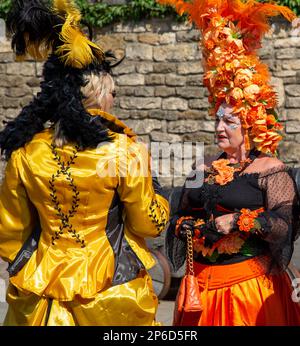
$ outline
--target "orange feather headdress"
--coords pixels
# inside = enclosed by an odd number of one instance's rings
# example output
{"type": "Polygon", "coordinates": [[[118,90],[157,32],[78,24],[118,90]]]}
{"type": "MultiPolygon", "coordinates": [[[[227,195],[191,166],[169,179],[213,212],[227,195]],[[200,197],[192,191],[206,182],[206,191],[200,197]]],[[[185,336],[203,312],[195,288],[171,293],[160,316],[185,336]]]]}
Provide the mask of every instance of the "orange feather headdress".
{"type": "Polygon", "coordinates": [[[204,61],[204,83],[210,93],[209,100],[212,107],[211,114],[215,115],[221,104],[226,103],[234,106],[234,113],[239,115],[246,134],[246,148],[250,149],[250,137],[259,151],[274,154],[282,137],[281,133],[282,127],[278,122],[278,118],[275,111],[277,104],[277,96],[270,83],[270,78],[267,66],[261,62],[257,55],[257,49],[261,47],[262,36],[270,29],[268,18],[282,14],[289,22],[297,17],[288,7],[251,0],[244,1],[238,0],[158,0],[159,3],[173,6],[180,15],[187,14],[190,21],[195,23],[202,33],[202,42],[204,61]]]}

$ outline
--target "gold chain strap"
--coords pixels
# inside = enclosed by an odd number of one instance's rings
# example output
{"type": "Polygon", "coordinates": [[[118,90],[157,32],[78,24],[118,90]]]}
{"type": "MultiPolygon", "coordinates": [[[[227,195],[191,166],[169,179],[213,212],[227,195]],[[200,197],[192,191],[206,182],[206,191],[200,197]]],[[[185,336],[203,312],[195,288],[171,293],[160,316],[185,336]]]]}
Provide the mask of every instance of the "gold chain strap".
{"type": "Polygon", "coordinates": [[[191,230],[186,230],[187,240],[187,256],[186,273],[188,275],[194,275],[193,258],[193,247],[192,234],[191,230]]]}

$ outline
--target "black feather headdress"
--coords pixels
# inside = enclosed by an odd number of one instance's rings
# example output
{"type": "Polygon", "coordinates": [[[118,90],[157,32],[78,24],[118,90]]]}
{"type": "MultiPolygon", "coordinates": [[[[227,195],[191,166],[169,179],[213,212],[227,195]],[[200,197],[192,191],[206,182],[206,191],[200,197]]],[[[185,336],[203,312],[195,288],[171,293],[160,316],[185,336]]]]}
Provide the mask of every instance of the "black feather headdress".
{"type": "Polygon", "coordinates": [[[64,22],[63,18],[60,17],[51,11],[50,7],[43,0],[15,0],[13,3],[7,19],[7,29],[13,34],[12,41],[12,47],[15,51],[18,59],[24,58],[28,55],[37,60],[46,59],[49,53],[58,42],[59,33],[64,22]]]}
{"type": "Polygon", "coordinates": [[[28,55],[37,60],[46,59],[50,53],[55,53],[65,65],[77,68],[84,68],[93,63],[101,64],[104,60],[105,56],[102,48],[90,40],[81,30],[81,13],[72,0],[53,0],[51,7],[48,1],[38,0],[14,0],[8,17],[7,24],[8,29],[13,35],[12,42],[12,46],[19,60],[24,58],[28,55]]]}
{"type": "Polygon", "coordinates": [[[91,41],[81,30],[81,14],[72,0],[53,0],[50,6],[49,1],[37,0],[14,0],[12,8],[8,16],[7,25],[9,30],[12,34],[12,46],[20,60],[29,56],[36,60],[47,58],[43,71],[43,80],[41,84],[41,90],[29,105],[24,107],[16,119],[7,123],[5,128],[0,134],[0,144],[1,152],[5,154],[6,159],[10,158],[11,153],[31,140],[35,134],[43,130],[46,122],[59,123],[61,131],[68,142],[76,143],[82,149],[90,147],[94,148],[101,142],[110,140],[106,126],[100,122],[91,121],[91,117],[84,107],[81,89],[86,83],[86,76],[93,72],[98,73],[102,71],[108,72],[122,61],[117,61],[110,51],[104,53],[101,47],[91,41]]]}

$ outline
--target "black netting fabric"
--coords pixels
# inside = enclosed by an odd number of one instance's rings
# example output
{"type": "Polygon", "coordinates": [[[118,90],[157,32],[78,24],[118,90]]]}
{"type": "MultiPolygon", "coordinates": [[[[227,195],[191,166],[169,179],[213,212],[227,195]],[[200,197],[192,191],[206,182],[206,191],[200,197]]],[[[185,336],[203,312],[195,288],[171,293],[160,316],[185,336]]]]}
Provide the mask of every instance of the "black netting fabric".
{"type": "Polygon", "coordinates": [[[299,233],[300,228],[299,209],[299,199],[296,186],[290,170],[285,166],[279,166],[266,171],[259,174],[258,179],[259,185],[264,193],[265,204],[264,206],[266,211],[260,215],[258,219],[262,227],[262,238],[268,242],[272,260],[271,270],[284,270],[290,262],[294,249],[293,244],[299,233]]]}

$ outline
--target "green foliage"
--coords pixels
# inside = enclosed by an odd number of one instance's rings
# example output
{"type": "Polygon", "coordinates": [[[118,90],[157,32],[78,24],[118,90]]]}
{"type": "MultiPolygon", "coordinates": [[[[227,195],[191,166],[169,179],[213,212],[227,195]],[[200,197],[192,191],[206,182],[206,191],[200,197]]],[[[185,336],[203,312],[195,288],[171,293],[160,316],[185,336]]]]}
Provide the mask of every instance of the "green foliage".
{"type": "Polygon", "coordinates": [[[300,0],[279,0],[281,1],[277,1],[280,5],[284,5],[288,7],[292,10],[299,16],[300,14],[300,0]]]}
{"type": "Polygon", "coordinates": [[[5,19],[8,12],[11,4],[11,0],[1,0],[0,5],[0,18],[4,18],[5,19]]]}
{"type": "MultiPolygon", "coordinates": [[[[184,17],[179,17],[171,7],[162,6],[157,4],[155,0],[133,0],[124,5],[109,5],[100,2],[94,3],[89,3],[88,0],[75,0],[81,9],[85,20],[94,27],[102,27],[117,22],[124,22],[133,21],[137,22],[143,19],[156,18],[165,18],[168,16],[172,16],[179,20],[184,20],[184,17]]],[[[300,0],[278,0],[276,3],[290,7],[296,14],[300,15],[300,0]]],[[[12,0],[0,0],[0,17],[5,19],[11,4],[12,0]]]]}
{"type": "Polygon", "coordinates": [[[86,21],[93,26],[98,27],[103,27],[112,23],[119,22],[125,22],[132,21],[137,22],[143,19],[156,18],[164,18],[168,16],[175,16],[179,18],[175,12],[171,7],[162,6],[157,4],[155,0],[133,0],[123,5],[116,5],[114,6],[103,3],[98,3],[90,4],[85,0],[75,0],[80,7],[86,21]]]}

